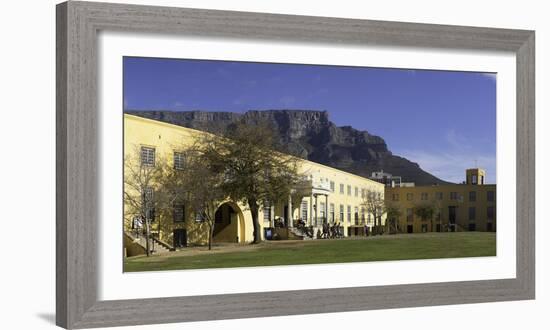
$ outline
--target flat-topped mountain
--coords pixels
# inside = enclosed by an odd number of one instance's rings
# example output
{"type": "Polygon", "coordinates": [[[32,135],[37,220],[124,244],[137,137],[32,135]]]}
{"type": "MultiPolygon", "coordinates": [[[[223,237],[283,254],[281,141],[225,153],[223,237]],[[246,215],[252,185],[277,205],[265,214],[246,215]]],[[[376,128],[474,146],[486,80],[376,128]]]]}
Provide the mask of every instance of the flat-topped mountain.
{"type": "Polygon", "coordinates": [[[413,182],[417,185],[425,185],[442,184],[446,182],[421,169],[418,164],[401,157],[394,155],[389,151],[383,138],[371,134],[366,131],[361,131],[349,126],[337,126],[329,120],[328,113],[324,111],[294,110],[252,110],[244,113],[224,112],[189,111],[182,112],[170,111],[155,111],[127,110],[126,113],[190,128],[206,131],[217,134],[224,132],[228,125],[242,119],[248,124],[253,125],[261,121],[266,121],[272,124],[280,139],[280,143],[286,146],[288,152],[299,157],[369,178],[373,171],[383,170],[397,176],[401,176],[404,182],[413,182]]]}

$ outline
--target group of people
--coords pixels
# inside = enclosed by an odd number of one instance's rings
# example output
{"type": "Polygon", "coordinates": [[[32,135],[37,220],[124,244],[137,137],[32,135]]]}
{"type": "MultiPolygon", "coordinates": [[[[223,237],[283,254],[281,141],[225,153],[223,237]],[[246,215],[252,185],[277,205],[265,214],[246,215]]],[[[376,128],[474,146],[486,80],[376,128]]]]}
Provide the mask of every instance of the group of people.
{"type": "MultiPolygon", "coordinates": [[[[302,219],[298,219],[296,223],[296,227],[303,233],[312,239],[315,236],[322,239],[343,238],[344,236],[344,228],[339,222],[335,222],[331,224],[325,221],[322,226],[322,229],[316,233],[313,226],[307,226],[306,222],[302,219]]],[[[282,228],[287,227],[284,219],[279,217],[275,219],[274,226],[282,228]]],[[[364,231],[361,235],[368,236],[372,235],[370,228],[366,224],[363,229],[364,231]]]]}
{"type": "MultiPolygon", "coordinates": [[[[339,223],[333,223],[332,225],[326,222],[324,222],[322,226],[322,230],[317,232],[317,238],[325,238],[327,239],[332,238],[340,238],[344,237],[343,228],[339,223]]],[[[300,219],[297,222],[297,227],[305,234],[309,237],[313,238],[315,235],[315,231],[313,226],[308,226],[304,220],[300,219]]]]}
{"type": "Polygon", "coordinates": [[[343,227],[338,223],[333,223],[332,225],[328,224],[330,223],[324,222],[322,227],[322,231],[320,235],[320,238],[340,238],[344,237],[343,231],[343,227]]]}

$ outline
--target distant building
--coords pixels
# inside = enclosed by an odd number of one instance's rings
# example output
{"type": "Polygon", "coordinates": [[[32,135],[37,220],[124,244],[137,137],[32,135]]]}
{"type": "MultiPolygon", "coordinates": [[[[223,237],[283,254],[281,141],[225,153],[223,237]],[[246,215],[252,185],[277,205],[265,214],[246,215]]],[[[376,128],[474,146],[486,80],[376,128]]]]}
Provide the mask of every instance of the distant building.
{"type": "Polygon", "coordinates": [[[452,231],[483,231],[496,232],[496,184],[485,184],[485,170],[478,168],[466,169],[466,178],[465,183],[428,186],[408,187],[385,187],[385,198],[386,204],[391,204],[399,208],[401,215],[396,219],[391,219],[390,222],[396,221],[400,232],[409,233],[452,231]],[[431,207],[435,209],[434,216],[430,219],[422,219],[418,217],[415,210],[423,207],[431,207]]]}
{"type": "Polygon", "coordinates": [[[392,174],[384,172],[385,171],[381,170],[377,172],[372,172],[371,176],[368,178],[374,181],[376,181],[383,184],[387,187],[413,187],[415,186],[414,182],[402,182],[402,180],[401,176],[393,176],[392,174]]]}

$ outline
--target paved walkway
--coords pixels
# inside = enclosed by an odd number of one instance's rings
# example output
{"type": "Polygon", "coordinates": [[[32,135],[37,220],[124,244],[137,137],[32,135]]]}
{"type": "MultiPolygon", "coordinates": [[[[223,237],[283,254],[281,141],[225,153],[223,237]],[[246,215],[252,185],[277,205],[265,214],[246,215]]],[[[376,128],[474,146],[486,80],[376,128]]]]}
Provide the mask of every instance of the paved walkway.
{"type": "Polygon", "coordinates": [[[283,245],[288,246],[300,246],[314,241],[288,240],[283,240],[279,241],[264,241],[258,244],[242,243],[214,243],[210,251],[207,246],[193,246],[182,248],[179,250],[155,255],[156,258],[179,256],[189,256],[210,254],[214,254],[234,252],[242,252],[253,251],[267,247],[276,245],[279,246],[283,245]]]}

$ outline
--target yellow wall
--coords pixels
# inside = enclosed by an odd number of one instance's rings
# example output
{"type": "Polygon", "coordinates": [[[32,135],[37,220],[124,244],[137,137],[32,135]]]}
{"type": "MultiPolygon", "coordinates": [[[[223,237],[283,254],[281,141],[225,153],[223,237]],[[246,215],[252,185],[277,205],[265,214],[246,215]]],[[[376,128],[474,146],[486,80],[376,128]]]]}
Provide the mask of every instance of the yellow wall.
{"type": "Polygon", "coordinates": [[[293,215],[294,219],[299,219],[301,216],[301,202],[307,203],[308,207],[308,214],[311,209],[310,204],[318,205],[317,217],[321,217],[321,204],[325,203],[326,217],[332,224],[331,211],[331,204],[334,204],[334,222],[339,223],[344,226],[344,230],[346,237],[348,232],[349,227],[359,226],[363,227],[365,224],[370,227],[374,226],[374,217],[365,210],[364,215],[364,222],[361,210],[365,207],[361,206],[368,192],[372,192],[376,194],[380,194],[380,198],[384,200],[384,185],[369,179],[323,165],[308,161],[301,162],[299,171],[309,176],[314,185],[320,186],[324,185],[330,190],[327,192],[328,198],[328,204],[325,196],[318,196],[317,203],[312,195],[306,196],[298,196],[302,198],[297,203],[293,201],[294,210],[293,215]],[[342,218],[340,214],[340,206],[343,206],[344,213],[342,218]],[[348,216],[348,206],[351,211],[351,220],[348,216]],[[356,222],[355,213],[356,207],[358,212],[356,222]],[[343,185],[343,193],[340,189],[340,185],[343,185]],[[333,185],[334,189],[330,189],[333,185]]]}
{"type": "MultiPolygon", "coordinates": [[[[306,160],[299,160],[299,172],[308,178],[313,183],[314,189],[297,189],[292,196],[292,217],[295,222],[301,217],[301,201],[307,202],[308,216],[307,222],[314,225],[321,226],[320,222],[315,223],[315,211],[311,212],[311,206],[316,203],[310,192],[321,192],[329,196],[325,216],[330,220],[330,204],[334,204],[334,222],[339,223],[345,227],[344,234],[348,233],[347,227],[356,226],[355,215],[355,208],[358,208],[358,226],[374,226],[373,218],[368,222],[369,216],[365,212],[365,222],[362,221],[361,209],[362,195],[368,191],[372,191],[384,198],[384,185],[365,178],[306,160]],[[340,218],[340,205],[344,205],[344,218],[340,218]],[[347,216],[348,205],[351,210],[351,221],[347,216]],[[340,184],[344,184],[344,192],[340,194],[340,184]],[[330,190],[330,182],[334,182],[334,191],[330,190]],[[320,190],[314,187],[325,187],[320,190]],[[348,195],[348,185],[351,192],[348,195]]],[[[141,145],[155,148],[155,155],[158,160],[163,159],[167,162],[169,166],[173,166],[173,153],[179,148],[191,145],[204,132],[130,115],[124,114],[124,151],[126,157],[138,157],[141,145]]],[[[171,245],[173,241],[173,229],[187,229],[188,244],[206,244],[208,235],[206,224],[195,221],[195,216],[185,207],[185,221],[176,223],[173,221],[172,210],[158,210],[156,219],[152,226],[153,233],[160,229],[160,239],[171,245]]],[[[253,240],[253,231],[252,218],[250,212],[246,206],[239,203],[231,203],[235,212],[230,226],[217,233],[218,241],[236,241],[235,232],[240,242],[249,242],[253,240]]],[[[286,202],[273,205],[271,219],[265,222],[262,208],[259,215],[262,237],[264,233],[263,228],[270,226],[275,217],[288,218],[284,213],[286,202]]],[[[129,230],[131,226],[132,215],[128,214],[128,208],[125,204],[125,229],[129,230]]],[[[324,196],[319,196],[317,202],[317,216],[321,217],[320,206],[327,201],[324,196]]]]}
{"type": "MultiPolygon", "coordinates": [[[[173,153],[183,147],[190,146],[203,132],[143,118],[124,114],[124,153],[126,157],[139,157],[140,146],[155,147],[155,156],[157,162],[165,160],[169,166],[173,166],[173,153]]],[[[172,209],[162,210],[157,210],[157,216],[155,222],[152,223],[152,231],[157,233],[160,226],[160,239],[171,245],[173,244],[173,230],[178,229],[186,229],[188,242],[191,245],[199,245],[206,244],[208,240],[208,231],[206,223],[199,222],[195,221],[194,215],[186,206],[184,222],[173,222],[172,209]]],[[[245,210],[244,205],[239,205],[240,210],[240,220],[244,222],[246,227],[252,227],[252,219],[249,211],[245,210]]],[[[252,230],[243,230],[243,236],[239,237],[239,241],[244,242],[253,240],[252,230]]],[[[128,208],[125,204],[125,229],[130,230],[132,217],[126,211],[128,208]]]]}

